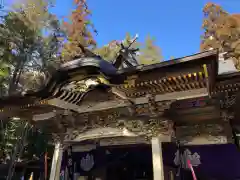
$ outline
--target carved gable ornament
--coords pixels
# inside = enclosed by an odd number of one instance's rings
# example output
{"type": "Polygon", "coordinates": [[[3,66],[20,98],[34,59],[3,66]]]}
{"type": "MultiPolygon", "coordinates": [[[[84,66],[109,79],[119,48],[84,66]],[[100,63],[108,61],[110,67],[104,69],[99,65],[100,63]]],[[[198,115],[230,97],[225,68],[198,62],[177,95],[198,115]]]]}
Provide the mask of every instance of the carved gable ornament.
{"type": "Polygon", "coordinates": [[[181,165],[181,167],[185,169],[189,169],[190,170],[187,164],[187,160],[189,160],[191,162],[192,166],[198,167],[201,163],[200,159],[200,155],[196,152],[192,154],[192,153],[189,149],[185,149],[183,153],[181,154],[178,149],[177,152],[176,151],[174,161],[175,165],[181,165]]]}

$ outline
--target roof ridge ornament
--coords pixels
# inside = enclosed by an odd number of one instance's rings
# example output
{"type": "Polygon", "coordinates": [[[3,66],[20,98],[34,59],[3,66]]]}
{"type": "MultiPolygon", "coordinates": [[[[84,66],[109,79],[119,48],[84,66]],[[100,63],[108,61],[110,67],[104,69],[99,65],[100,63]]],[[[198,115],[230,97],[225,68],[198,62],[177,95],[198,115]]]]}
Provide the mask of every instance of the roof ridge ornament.
{"type": "Polygon", "coordinates": [[[124,63],[127,67],[131,67],[139,65],[135,57],[136,54],[139,50],[139,48],[131,48],[131,46],[135,43],[138,38],[138,34],[136,34],[134,38],[129,41],[129,45],[127,47],[125,46],[124,45],[122,41],[119,45],[121,48],[119,51],[119,54],[116,59],[114,63],[113,62],[114,67],[118,69],[122,68],[126,68],[124,66],[124,63]],[[132,61],[132,62],[129,61],[129,57],[132,61]]]}

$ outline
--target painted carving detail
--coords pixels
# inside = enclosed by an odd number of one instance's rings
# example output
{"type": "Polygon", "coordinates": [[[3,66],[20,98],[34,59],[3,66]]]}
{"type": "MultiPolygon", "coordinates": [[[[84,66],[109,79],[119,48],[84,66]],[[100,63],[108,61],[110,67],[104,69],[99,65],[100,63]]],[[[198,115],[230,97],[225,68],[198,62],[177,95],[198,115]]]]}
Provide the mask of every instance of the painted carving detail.
{"type": "Polygon", "coordinates": [[[225,110],[221,110],[221,117],[223,121],[228,122],[232,119],[234,118],[234,113],[232,112],[228,112],[225,110]]]}
{"type": "Polygon", "coordinates": [[[90,78],[86,79],[78,81],[73,81],[69,83],[64,86],[63,86],[62,90],[67,90],[73,92],[86,92],[90,87],[95,86],[99,84],[100,84],[100,83],[99,79],[95,78],[90,78]]]}
{"type": "Polygon", "coordinates": [[[236,101],[236,96],[235,94],[231,95],[227,92],[224,94],[224,98],[221,100],[220,101],[221,116],[223,120],[223,121],[227,122],[232,120],[234,118],[234,114],[233,110],[230,109],[234,106],[234,105],[236,101]]]}
{"type": "Polygon", "coordinates": [[[204,124],[200,125],[186,126],[177,127],[176,130],[176,135],[178,138],[182,143],[186,143],[190,142],[194,139],[201,136],[202,137],[207,139],[208,141],[216,143],[224,143],[222,137],[224,134],[224,129],[222,124],[204,124]]]}
{"type": "Polygon", "coordinates": [[[74,112],[64,112],[58,116],[57,120],[58,124],[62,125],[60,129],[62,133],[65,133],[64,141],[72,140],[81,134],[89,131],[90,130],[102,128],[113,128],[121,130],[125,129],[137,136],[145,136],[149,138],[151,137],[160,135],[160,134],[172,136],[174,131],[173,130],[173,122],[161,116],[165,110],[169,108],[171,104],[171,101],[157,102],[153,99],[149,98],[153,101],[149,104],[139,105],[134,105],[136,110],[133,116],[130,114],[126,107],[114,109],[110,109],[99,112],[92,112],[81,114],[74,112]],[[151,117],[148,116],[151,115],[151,117]]]}
{"type": "Polygon", "coordinates": [[[236,100],[236,95],[235,94],[233,95],[229,95],[228,91],[224,96],[225,97],[221,100],[220,101],[220,107],[223,108],[229,108],[233,106],[235,104],[236,100]]]}
{"type": "Polygon", "coordinates": [[[72,132],[69,131],[66,133],[65,140],[72,140],[76,138],[79,135],[90,130],[100,128],[113,128],[118,129],[124,131],[124,129],[135,135],[140,136],[152,137],[157,136],[160,134],[168,135],[172,136],[173,134],[173,126],[171,121],[166,120],[154,119],[150,119],[147,121],[136,120],[132,119],[134,120],[115,120],[115,122],[110,123],[112,122],[107,123],[97,126],[96,125],[92,126],[85,126],[77,130],[72,130],[72,132]]]}
{"type": "Polygon", "coordinates": [[[132,133],[136,135],[149,137],[156,136],[160,134],[168,135],[172,135],[173,129],[173,122],[160,116],[150,118],[147,116],[142,115],[130,116],[127,114],[123,115],[126,110],[121,111],[121,109],[116,109],[118,110],[113,110],[101,111],[101,113],[88,113],[84,114],[72,113],[71,115],[75,120],[75,128],[69,129],[66,133],[65,140],[71,140],[76,138],[77,136],[90,130],[102,128],[113,128],[121,130],[125,129],[132,133]]]}

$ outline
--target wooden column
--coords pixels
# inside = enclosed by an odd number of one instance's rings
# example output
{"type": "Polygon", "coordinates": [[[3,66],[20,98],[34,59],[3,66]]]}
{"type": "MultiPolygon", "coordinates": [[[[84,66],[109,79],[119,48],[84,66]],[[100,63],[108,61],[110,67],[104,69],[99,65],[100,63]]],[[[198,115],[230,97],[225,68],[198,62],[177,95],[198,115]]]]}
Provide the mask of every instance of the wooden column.
{"type": "Polygon", "coordinates": [[[50,176],[50,180],[59,180],[60,176],[60,171],[62,159],[63,151],[63,147],[61,143],[59,142],[58,141],[55,145],[55,148],[52,160],[52,163],[50,176]]]}
{"type": "Polygon", "coordinates": [[[159,138],[155,137],[153,137],[151,142],[152,146],[152,156],[153,166],[154,180],[164,180],[164,168],[163,164],[162,149],[162,143],[159,138]]]}

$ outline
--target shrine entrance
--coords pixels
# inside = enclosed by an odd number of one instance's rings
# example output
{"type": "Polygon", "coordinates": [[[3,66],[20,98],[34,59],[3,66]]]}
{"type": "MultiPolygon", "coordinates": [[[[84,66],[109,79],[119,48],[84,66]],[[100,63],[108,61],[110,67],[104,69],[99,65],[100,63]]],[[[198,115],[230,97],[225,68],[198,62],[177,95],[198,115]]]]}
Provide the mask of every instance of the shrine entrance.
{"type": "MultiPolygon", "coordinates": [[[[78,145],[72,146],[73,152],[72,151],[73,173],[73,179],[96,180],[129,180],[127,179],[136,180],[152,180],[154,172],[153,165],[153,157],[151,144],[133,144],[131,145],[96,146],[88,149],[84,149],[84,146],[78,145]]],[[[162,149],[163,155],[163,160],[164,180],[185,180],[192,179],[192,174],[186,163],[186,159],[190,159],[196,175],[198,179],[221,179],[225,180],[227,179],[231,180],[236,179],[240,175],[238,170],[240,155],[237,149],[233,144],[207,145],[182,146],[180,152],[175,143],[163,143],[162,149]],[[231,157],[225,156],[225,154],[231,154],[231,157]],[[179,161],[181,164],[181,171],[179,168],[179,161]],[[179,160],[181,157],[181,163],[179,160]]],[[[63,159],[63,166],[61,171],[61,175],[69,175],[70,169],[65,163],[69,161],[69,159],[63,159]]]]}
{"type": "Polygon", "coordinates": [[[108,162],[107,169],[107,180],[114,180],[112,179],[119,180],[125,179],[127,180],[144,179],[148,180],[149,179],[153,179],[152,157],[151,146],[149,145],[134,145],[136,146],[115,147],[109,148],[109,152],[113,153],[112,158],[111,155],[110,155],[107,161],[108,162]]]}
{"type": "Polygon", "coordinates": [[[82,153],[78,145],[74,145],[72,148],[72,153],[71,158],[67,155],[68,151],[64,151],[61,172],[61,176],[72,176],[76,178],[91,179],[117,180],[128,179],[134,180],[135,179],[153,179],[152,153],[151,146],[150,144],[138,144],[134,145],[125,145],[98,147],[94,147],[94,149],[84,150],[82,153]],[[69,167],[68,161],[71,161],[73,166],[69,167]],[[72,175],[68,174],[73,170],[72,175]]]}
{"type": "MultiPolygon", "coordinates": [[[[164,143],[182,144],[186,145],[221,144],[233,143],[233,134],[237,141],[235,130],[239,125],[237,113],[240,83],[240,73],[224,74],[218,75],[218,52],[214,50],[161,63],[147,66],[136,66],[130,63],[129,68],[124,68],[128,58],[124,58],[129,49],[123,48],[115,63],[111,64],[83,48],[83,52],[88,52],[84,58],[76,59],[63,65],[54,73],[41,89],[34,91],[27,91],[17,96],[11,96],[0,100],[0,117],[16,117],[29,120],[29,122],[45,130],[45,133],[51,135],[55,146],[50,176],[50,180],[59,180],[59,174],[68,179],[74,179],[75,171],[81,178],[108,179],[142,179],[167,180],[173,179],[166,167],[175,167],[165,161],[168,156],[164,154],[164,143]],[[81,136],[75,143],[98,139],[97,147],[90,150],[82,150],[83,144],[81,144],[81,155],[71,149],[76,145],[71,141],[81,136]],[[141,150],[139,143],[134,138],[143,137],[147,139],[144,144],[148,144],[148,150],[141,150]],[[130,143],[126,143],[125,138],[131,137],[138,146],[134,148],[126,148],[130,143]],[[109,137],[113,142],[102,143],[109,137]],[[120,150],[120,144],[125,145],[124,150],[120,150]],[[118,155],[123,158],[113,158],[118,155]],[[142,153],[137,156],[137,151],[142,153]],[[65,151],[68,155],[63,155],[65,151]]],[[[9,169],[8,180],[12,177],[15,170],[15,164],[20,152],[23,143],[19,143],[9,169]]],[[[169,163],[173,161],[177,149],[171,148],[167,152],[173,151],[169,163]]],[[[206,160],[200,161],[207,165],[208,156],[203,156],[206,160]]],[[[199,168],[194,168],[200,173],[201,164],[199,168]]],[[[197,164],[191,160],[192,165],[197,164]]],[[[218,157],[223,158],[223,154],[218,157]]],[[[178,161],[178,166],[182,164],[178,161]]]]}

